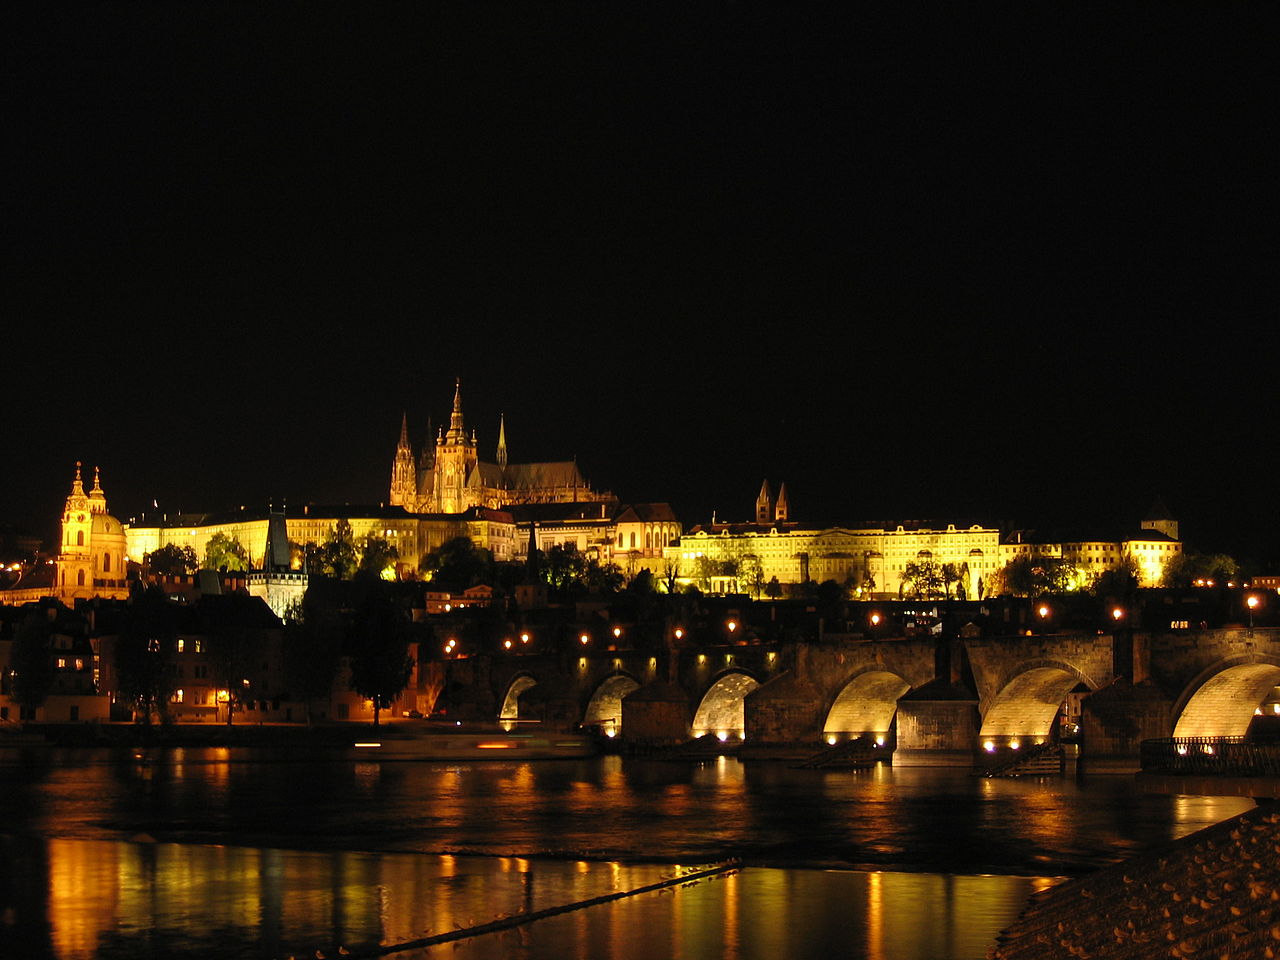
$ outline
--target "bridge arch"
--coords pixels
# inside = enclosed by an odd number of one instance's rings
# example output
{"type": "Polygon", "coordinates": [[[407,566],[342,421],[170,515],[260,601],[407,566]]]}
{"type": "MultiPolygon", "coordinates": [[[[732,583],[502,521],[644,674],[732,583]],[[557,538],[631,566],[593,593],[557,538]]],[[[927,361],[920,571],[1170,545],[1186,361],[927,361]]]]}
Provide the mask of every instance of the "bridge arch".
{"type": "Polygon", "coordinates": [[[598,685],[586,707],[583,720],[583,725],[598,725],[606,736],[613,737],[621,733],[622,727],[622,699],[641,686],[637,680],[625,673],[616,673],[606,678],[598,685]]]}
{"type": "Polygon", "coordinates": [[[1280,683],[1280,658],[1261,654],[1242,654],[1219,662],[1204,670],[1189,683],[1175,704],[1173,737],[1200,737],[1245,736],[1256,710],[1272,687],[1280,683]]]}
{"type": "Polygon", "coordinates": [[[745,739],[745,696],[760,685],[758,680],[745,671],[733,670],[722,674],[712,683],[700,700],[692,725],[692,734],[696,738],[712,734],[722,740],[745,739]]]}
{"type": "Polygon", "coordinates": [[[840,690],[829,707],[823,730],[824,737],[841,739],[864,734],[888,734],[897,708],[897,702],[911,687],[910,683],[897,674],[877,666],[867,668],[851,677],[840,690]]]}
{"type": "Polygon", "coordinates": [[[518,673],[509,682],[499,715],[500,720],[519,720],[519,702],[521,695],[531,688],[537,685],[538,680],[528,673],[518,673]]]}
{"type": "Polygon", "coordinates": [[[1080,683],[1092,690],[1098,689],[1098,683],[1067,662],[1051,660],[1036,660],[1022,663],[1006,676],[986,705],[982,720],[980,739],[986,748],[1009,746],[1021,741],[1040,742],[1050,735],[1054,718],[1067,694],[1080,683]]]}

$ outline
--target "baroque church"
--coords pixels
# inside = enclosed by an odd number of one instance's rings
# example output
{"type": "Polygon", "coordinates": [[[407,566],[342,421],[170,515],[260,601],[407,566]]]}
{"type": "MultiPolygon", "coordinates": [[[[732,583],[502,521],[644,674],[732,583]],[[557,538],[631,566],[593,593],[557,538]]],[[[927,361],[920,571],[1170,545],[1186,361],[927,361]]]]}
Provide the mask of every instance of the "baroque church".
{"type": "Polygon", "coordinates": [[[391,475],[389,504],[420,514],[458,514],[475,507],[499,509],[512,504],[593,502],[611,500],[612,494],[594,492],[583,477],[575,460],[511,464],[508,460],[504,420],[500,422],[494,462],[479,459],[477,434],[473,428],[469,436],[464,425],[459,379],[456,383],[449,428],[438,432],[433,442],[429,436],[417,458],[408,437],[407,415],[403,419],[391,475]]]}

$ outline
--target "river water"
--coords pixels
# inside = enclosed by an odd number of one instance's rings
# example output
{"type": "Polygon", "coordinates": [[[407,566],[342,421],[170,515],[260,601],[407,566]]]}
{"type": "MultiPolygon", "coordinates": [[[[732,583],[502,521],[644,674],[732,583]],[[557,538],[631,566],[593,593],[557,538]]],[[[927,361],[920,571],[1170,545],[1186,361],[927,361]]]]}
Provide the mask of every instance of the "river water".
{"type": "Polygon", "coordinates": [[[78,958],[335,956],[339,943],[354,952],[404,943],[494,919],[635,889],[694,866],[738,857],[742,870],[712,880],[587,907],[510,930],[392,954],[397,957],[698,958],[866,958],[904,960],[981,957],[1034,890],[1063,875],[1081,873],[1249,809],[1248,799],[1142,795],[1129,777],[986,780],[957,769],[876,767],[865,771],[824,771],[723,759],[700,765],[607,757],[576,761],[454,763],[337,761],[292,753],[207,748],[158,751],[45,751],[0,755],[0,957],[78,958]]]}

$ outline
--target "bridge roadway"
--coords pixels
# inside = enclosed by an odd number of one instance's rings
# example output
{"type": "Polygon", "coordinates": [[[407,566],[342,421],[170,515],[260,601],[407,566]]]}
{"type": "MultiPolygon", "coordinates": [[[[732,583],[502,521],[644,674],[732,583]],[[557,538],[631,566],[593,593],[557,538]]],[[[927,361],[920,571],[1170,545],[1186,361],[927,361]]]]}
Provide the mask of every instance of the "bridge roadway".
{"type": "Polygon", "coordinates": [[[437,703],[455,717],[535,719],[563,729],[587,723],[631,743],[673,743],[704,736],[768,745],[817,746],[863,735],[885,738],[895,749],[895,763],[971,763],[985,754],[1001,754],[1050,738],[1061,704],[1072,690],[1084,690],[1082,759],[1098,768],[1137,769],[1141,740],[1174,736],[1241,736],[1280,679],[1280,630],[1231,628],[1161,634],[1127,631],[1096,635],[1046,635],[951,639],[907,638],[868,641],[827,635],[822,641],[779,645],[711,646],[653,651],[568,651],[556,654],[498,655],[437,662],[445,686],[437,703]]]}

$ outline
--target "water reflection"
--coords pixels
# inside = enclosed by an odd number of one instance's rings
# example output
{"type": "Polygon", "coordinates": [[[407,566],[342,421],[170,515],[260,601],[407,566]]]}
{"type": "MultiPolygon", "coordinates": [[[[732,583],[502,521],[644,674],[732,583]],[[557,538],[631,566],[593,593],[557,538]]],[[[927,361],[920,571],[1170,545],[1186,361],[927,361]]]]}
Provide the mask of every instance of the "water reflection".
{"type": "MultiPolygon", "coordinates": [[[[21,882],[0,886],[0,955],[45,960],[76,960],[150,957],[197,958],[255,958],[335,952],[338,943],[357,951],[489,922],[498,915],[526,912],[640,887],[672,872],[669,866],[589,862],[534,862],[527,859],[300,851],[182,844],[4,838],[0,842],[4,863],[22,869],[21,882]]],[[[519,955],[574,960],[673,958],[775,958],[833,955],[875,958],[981,957],[999,929],[1015,916],[1034,884],[1030,878],[748,868],[737,874],[667,892],[644,894],[538,921],[522,930],[484,936],[440,948],[459,958],[519,955]]],[[[426,957],[421,949],[396,956],[426,957]]]]}

